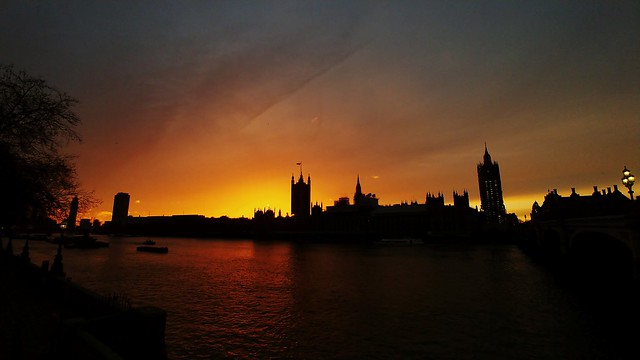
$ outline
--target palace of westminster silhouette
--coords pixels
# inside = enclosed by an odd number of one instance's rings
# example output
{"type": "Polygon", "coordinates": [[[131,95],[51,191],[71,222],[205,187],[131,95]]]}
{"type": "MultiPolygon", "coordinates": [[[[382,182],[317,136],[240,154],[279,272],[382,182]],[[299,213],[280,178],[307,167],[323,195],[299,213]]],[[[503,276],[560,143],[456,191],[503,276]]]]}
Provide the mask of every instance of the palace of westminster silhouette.
{"type": "Polygon", "coordinates": [[[376,194],[363,193],[359,175],[357,176],[353,201],[347,197],[341,197],[328,207],[311,201],[311,176],[303,177],[301,162],[299,177],[291,176],[291,214],[282,215],[280,210],[277,215],[271,209],[255,210],[253,219],[240,218],[232,219],[227,217],[207,218],[202,215],[183,215],[136,217],[128,216],[129,193],[118,193],[114,198],[112,221],[105,224],[102,231],[147,235],[157,234],[207,236],[257,236],[312,235],[333,237],[362,235],[366,237],[404,237],[471,236],[489,227],[504,227],[518,222],[516,215],[506,213],[503,199],[499,166],[492,160],[485,143],[484,159],[477,166],[481,205],[480,211],[469,206],[469,195],[467,191],[453,193],[453,205],[445,205],[444,195],[427,193],[424,203],[413,202],[388,205],[380,205],[376,194]]]}
{"type": "MultiPolygon", "coordinates": [[[[481,208],[486,223],[495,224],[503,224],[506,220],[506,212],[503,199],[499,166],[497,162],[492,162],[491,157],[485,144],[484,162],[478,164],[477,169],[481,202],[481,208]]],[[[311,178],[309,174],[306,184],[301,169],[298,181],[294,183],[294,176],[291,177],[291,213],[295,216],[308,216],[322,211],[322,206],[311,205],[311,178]]],[[[328,206],[326,212],[343,211],[350,207],[354,211],[364,208],[374,210],[380,206],[375,194],[364,194],[361,187],[359,175],[356,181],[355,193],[353,199],[353,205],[349,205],[349,198],[342,197],[335,201],[334,206],[328,206]]],[[[469,208],[469,199],[467,190],[461,195],[454,191],[453,196],[455,208],[469,208]]],[[[440,192],[437,196],[426,194],[426,201],[424,205],[433,207],[444,206],[444,197],[440,192]]],[[[418,205],[414,203],[409,205],[418,205]]]]}

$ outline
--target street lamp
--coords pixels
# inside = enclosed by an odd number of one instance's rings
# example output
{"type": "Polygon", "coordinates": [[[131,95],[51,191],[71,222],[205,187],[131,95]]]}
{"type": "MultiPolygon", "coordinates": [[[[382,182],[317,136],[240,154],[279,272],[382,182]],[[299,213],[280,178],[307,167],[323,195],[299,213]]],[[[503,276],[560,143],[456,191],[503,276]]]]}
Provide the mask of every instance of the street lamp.
{"type": "Polygon", "coordinates": [[[631,200],[633,200],[633,192],[632,188],[635,181],[635,177],[634,176],[625,166],[623,170],[623,174],[622,181],[623,185],[627,187],[628,188],[631,200]]]}
{"type": "Polygon", "coordinates": [[[68,225],[65,221],[60,224],[61,233],[60,240],[58,244],[58,248],[57,253],[54,258],[54,261],[51,268],[51,272],[55,275],[60,276],[64,278],[65,274],[63,270],[62,255],[62,247],[64,240],[64,231],[68,225]]]}
{"type": "Polygon", "coordinates": [[[68,222],[64,221],[63,222],[62,221],[60,225],[61,233],[61,239],[65,238],[64,237],[64,232],[67,227],[67,223],[68,222]]]}

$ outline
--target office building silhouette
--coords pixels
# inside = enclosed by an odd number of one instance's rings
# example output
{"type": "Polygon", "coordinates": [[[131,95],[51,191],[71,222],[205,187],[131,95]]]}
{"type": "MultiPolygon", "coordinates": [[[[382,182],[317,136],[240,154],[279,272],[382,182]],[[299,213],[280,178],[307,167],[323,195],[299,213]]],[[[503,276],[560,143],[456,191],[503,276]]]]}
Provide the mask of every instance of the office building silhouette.
{"type": "Polygon", "coordinates": [[[71,202],[69,215],[67,219],[67,225],[69,229],[74,229],[76,225],[79,204],[79,200],[77,196],[74,196],[74,197],[71,202]]]}
{"type": "Polygon", "coordinates": [[[112,216],[112,224],[123,224],[126,220],[128,216],[128,212],[130,199],[130,195],[128,193],[124,193],[120,192],[114,196],[114,200],[112,216]]]}

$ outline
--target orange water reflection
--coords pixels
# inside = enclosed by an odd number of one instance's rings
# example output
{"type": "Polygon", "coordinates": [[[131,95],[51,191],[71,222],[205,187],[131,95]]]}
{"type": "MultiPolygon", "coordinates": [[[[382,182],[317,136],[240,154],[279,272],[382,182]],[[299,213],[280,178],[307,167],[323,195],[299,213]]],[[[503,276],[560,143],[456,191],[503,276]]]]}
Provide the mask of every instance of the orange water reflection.
{"type": "MultiPolygon", "coordinates": [[[[184,331],[186,327],[193,335],[189,340],[197,343],[209,339],[212,332],[220,335],[217,342],[212,344],[188,344],[180,343],[179,346],[192,346],[196,349],[208,348],[218,355],[234,357],[241,356],[257,356],[267,348],[286,344],[291,342],[290,330],[293,328],[289,309],[293,306],[292,289],[292,266],[291,243],[271,243],[265,244],[248,241],[212,241],[190,248],[182,256],[178,256],[175,266],[185,270],[198,269],[191,274],[190,286],[180,292],[193,295],[187,297],[188,307],[178,310],[177,318],[198,318],[197,322],[178,324],[175,328],[184,331]],[[253,344],[248,350],[246,344],[253,344]]],[[[172,329],[168,328],[168,336],[173,336],[172,329]]]]}

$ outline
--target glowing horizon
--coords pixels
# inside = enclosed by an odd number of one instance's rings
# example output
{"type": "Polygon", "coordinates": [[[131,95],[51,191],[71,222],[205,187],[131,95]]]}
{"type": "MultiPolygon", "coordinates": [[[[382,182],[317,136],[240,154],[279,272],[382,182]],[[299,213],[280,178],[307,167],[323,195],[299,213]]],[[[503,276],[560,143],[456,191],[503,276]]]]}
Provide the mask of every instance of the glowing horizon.
{"type": "MultiPolygon", "coordinates": [[[[290,215],[290,177],[280,188],[264,194],[262,186],[249,186],[245,188],[238,187],[227,192],[228,196],[217,203],[214,198],[207,196],[183,199],[180,203],[181,211],[175,213],[168,209],[176,208],[174,204],[162,205],[154,204],[154,207],[162,209],[158,212],[152,212],[145,203],[133,194],[129,193],[132,198],[129,209],[129,215],[134,217],[157,216],[190,215],[201,215],[207,217],[253,218],[255,210],[273,210],[277,215],[280,211],[283,217],[290,215]]],[[[553,189],[557,189],[562,197],[571,195],[571,189],[561,189],[553,188],[538,194],[504,195],[504,201],[507,212],[516,214],[520,220],[529,219],[532,206],[534,202],[542,203],[546,194],[553,189]]],[[[314,187],[317,183],[311,175],[312,185],[312,204],[320,204],[325,209],[341,197],[348,197],[352,204],[355,187],[355,178],[351,190],[345,190],[338,194],[332,195],[325,193],[315,194],[314,187]]],[[[470,195],[470,207],[480,210],[481,206],[477,191],[466,188],[453,190],[449,193],[441,191],[427,191],[433,194],[443,193],[446,205],[453,205],[453,191],[461,192],[468,191],[470,195]]],[[[392,205],[414,201],[424,205],[426,193],[421,196],[409,196],[405,198],[394,198],[385,201],[384,194],[374,193],[379,197],[381,206],[392,205]]],[[[91,219],[98,219],[102,222],[111,220],[111,211],[105,210],[103,205],[100,210],[91,212],[91,219]]],[[[375,179],[376,175],[361,177],[364,193],[373,192],[365,185],[375,179]]],[[[593,186],[583,186],[576,189],[577,194],[590,195],[593,191],[593,186]]],[[[611,189],[615,184],[601,186],[595,185],[601,190],[611,189]]],[[[265,182],[272,189],[278,185],[276,181],[265,182]]],[[[626,194],[625,189],[618,189],[622,192],[626,194]]]]}

